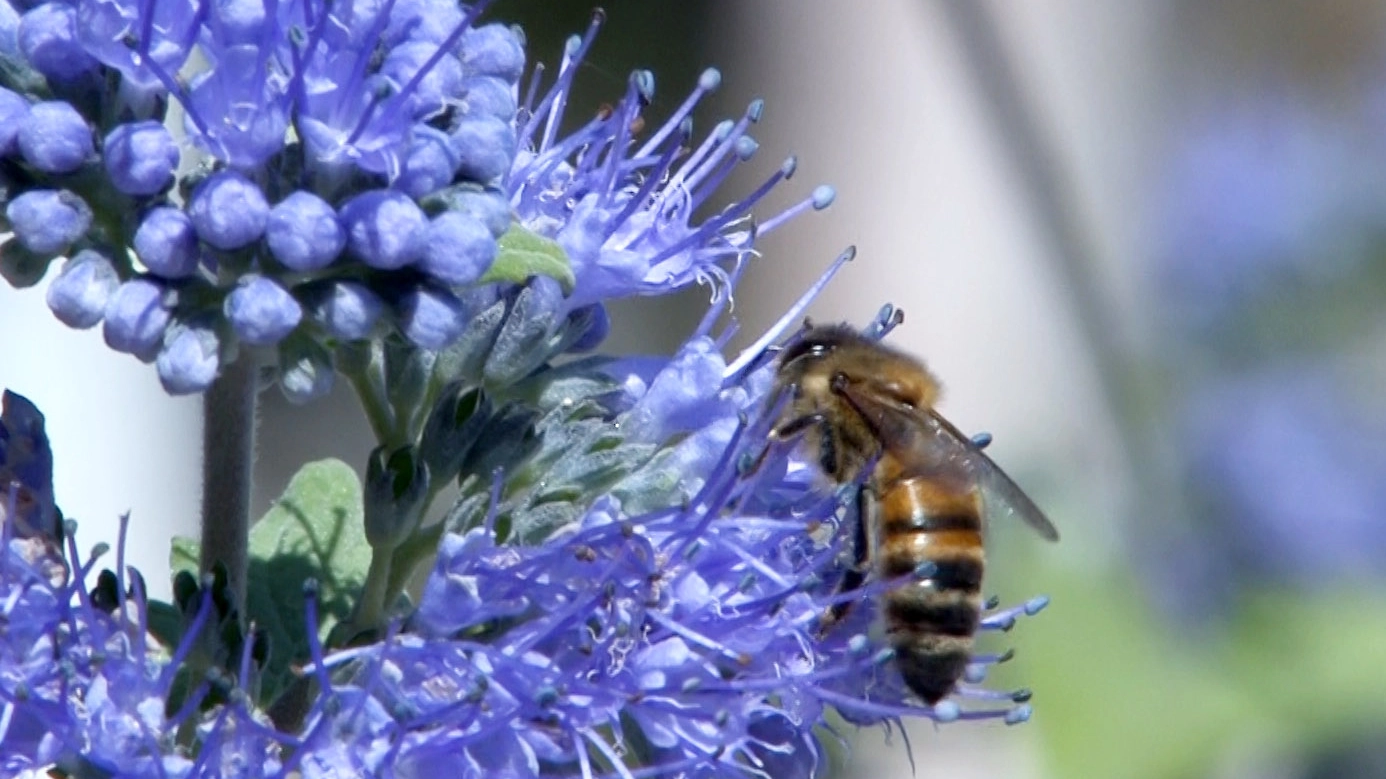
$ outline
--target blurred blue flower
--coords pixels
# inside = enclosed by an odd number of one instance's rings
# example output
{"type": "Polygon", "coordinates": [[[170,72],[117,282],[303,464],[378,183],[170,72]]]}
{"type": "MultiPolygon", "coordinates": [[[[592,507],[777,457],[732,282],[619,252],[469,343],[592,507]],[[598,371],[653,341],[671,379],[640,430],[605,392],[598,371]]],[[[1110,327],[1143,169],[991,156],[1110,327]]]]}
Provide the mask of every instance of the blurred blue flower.
{"type": "Polygon", "coordinates": [[[55,502],[53,486],[53,457],[46,431],[44,416],[33,403],[23,396],[6,389],[0,397],[0,516],[8,533],[22,537],[38,537],[57,538],[57,524],[60,514],[55,502]]]}
{"type": "Polygon", "coordinates": [[[1247,101],[1226,103],[1196,118],[1176,136],[1160,181],[1152,224],[1156,239],[1154,272],[1163,289],[1170,321],[1183,326],[1207,327],[1286,286],[1321,283],[1341,276],[1362,264],[1386,219],[1386,150],[1374,134],[1320,111],[1289,94],[1270,93],[1247,101]]]}
{"type": "Polygon", "coordinates": [[[1315,588],[1367,577],[1386,578],[1386,531],[1380,521],[1386,510],[1386,433],[1380,409],[1371,407],[1335,378],[1331,365],[1298,363],[1265,368],[1215,381],[1193,393],[1185,424],[1193,486],[1211,503],[1204,521],[1214,524],[1209,535],[1242,576],[1253,581],[1288,581],[1302,587],[1315,588]]]}

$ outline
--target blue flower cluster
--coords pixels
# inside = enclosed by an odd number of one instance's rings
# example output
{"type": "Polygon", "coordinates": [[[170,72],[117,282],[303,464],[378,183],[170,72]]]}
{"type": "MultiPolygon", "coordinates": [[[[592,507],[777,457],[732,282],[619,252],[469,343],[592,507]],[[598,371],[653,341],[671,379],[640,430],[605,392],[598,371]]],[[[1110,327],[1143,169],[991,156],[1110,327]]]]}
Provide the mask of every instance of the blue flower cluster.
{"type": "Polygon", "coordinates": [[[648,71],[634,74],[621,101],[566,138],[557,137],[574,72],[600,24],[571,42],[552,88],[519,104],[517,85],[526,61],[518,31],[496,24],[473,26],[481,6],[463,11],[447,0],[355,6],[165,3],[52,2],[8,20],[19,54],[0,88],[0,158],[6,165],[6,224],[15,234],[3,253],[3,274],[15,285],[35,284],[54,259],[65,258],[47,297],[54,314],[73,328],[102,327],[109,346],[155,364],[170,393],[201,392],[242,348],[275,347],[288,396],[301,401],[330,389],[333,346],[395,329],[422,348],[439,350],[455,339],[473,314],[458,298],[458,289],[550,272],[574,286],[567,302],[572,309],[631,294],[653,294],[726,275],[717,263],[748,251],[754,239],[808,207],[825,208],[834,194],[822,187],[803,203],[753,228],[750,209],[795,167],[792,159],[752,195],[699,224],[693,212],[757,146],[745,132],[762,110],[757,101],[738,122],[723,122],[687,156],[693,107],[721,78],[709,70],[684,105],[642,143],[634,141],[655,84],[648,71]],[[563,268],[536,269],[506,242],[522,231],[557,241],[563,268]],[[165,124],[170,105],[182,106],[185,142],[178,142],[165,124]],[[208,65],[186,84],[178,75],[196,51],[208,65]]]}
{"type": "MultiPolygon", "coordinates": [[[[849,255],[845,253],[773,328],[734,360],[723,356],[735,324],[717,333],[761,235],[834,199],[826,186],[772,217],[754,214],[765,196],[796,169],[792,157],[749,194],[718,210],[706,207],[732,171],[755,155],[760,102],[696,140],[690,114],[721,79],[712,69],[663,124],[645,123],[654,77],[636,71],[619,100],[565,135],[572,81],[602,21],[570,40],[547,88],[539,67],[520,95],[525,46],[518,32],[446,0],[363,3],[55,0],[0,19],[0,171],[11,238],[0,250],[0,270],[15,285],[33,284],[61,257],[49,307],[72,327],[102,326],[110,346],[154,363],[169,392],[200,392],[246,350],[274,350],[281,388],[297,400],[324,393],[338,372],[353,381],[380,440],[367,472],[362,516],[373,555],[350,638],[320,643],[316,587],[306,586],[305,656],[290,658],[305,696],[293,717],[257,697],[257,641],[215,642],[230,613],[215,579],[179,596],[182,626],[172,633],[153,624],[162,612],[118,553],[113,575],[78,557],[71,524],[59,521],[41,415],[18,396],[8,396],[0,430],[0,473],[8,487],[0,574],[0,770],[157,777],[246,776],[813,776],[823,764],[820,729],[830,708],[856,724],[904,718],[1027,720],[1029,694],[981,688],[987,670],[1010,655],[978,655],[955,695],[931,708],[914,704],[872,623],[885,580],[839,596],[853,488],[827,492],[790,445],[768,441],[774,349],[849,255]],[[589,357],[555,366],[555,356],[596,348],[608,331],[607,300],[671,292],[697,282],[713,287],[713,306],[673,358],[589,357]],[[392,621],[394,596],[436,549],[421,597],[407,618],[392,621]],[[427,504],[454,483],[462,495],[442,523],[424,525],[427,504]],[[819,617],[843,596],[862,603],[824,635],[819,617]],[[166,129],[172,106],[181,107],[185,142],[166,129]]],[[[983,628],[1003,630],[1045,606],[1042,599],[985,615],[983,628]]]]}
{"type": "Polygon", "coordinates": [[[4,248],[4,274],[15,285],[35,283],[53,259],[66,257],[47,297],[58,318],[75,328],[102,325],[109,346],[155,364],[167,390],[178,393],[204,390],[240,348],[277,347],[281,370],[326,378],[322,381],[285,381],[290,397],[303,400],[330,387],[330,345],[369,336],[391,316],[399,330],[435,349],[461,326],[461,311],[450,290],[482,279],[498,256],[498,240],[509,227],[507,193],[501,188],[515,152],[516,85],[525,64],[522,38],[502,25],[472,26],[482,6],[464,9],[444,0],[377,4],[130,2],[49,2],[4,20],[15,45],[0,92],[0,158],[5,164],[6,224],[15,237],[4,248]],[[182,107],[183,142],[166,127],[172,105],[182,107]],[[195,53],[206,64],[188,81],[182,75],[195,53]]]}
{"type": "MultiPolygon", "coordinates": [[[[941,721],[993,717],[1013,724],[1029,718],[1028,691],[1002,692],[979,687],[988,669],[1011,655],[978,655],[955,695],[930,709],[913,704],[884,643],[871,633],[876,595],[892,582],[870,583],[849,618],[824,635],[819,618],[833,604],[846,550],[849,490],[823,492],[813,469],[782,443],[763,450],[776,408],[766,404],[772,363],[765,347],[802,312],[813,291],[767,336],[729,364],[707,334],[697,333],[680,353],[660,366],[630,359],[608,362],[603,370],[619,387],[617,421],[638,441],[687,434],[650,468],[692,479],[698,491],[681,505],[635,510],[651,472],[628,480],[537,545],[498,544],[499,481],[478,521],[445,536],[416,611],[406,624],[363,646],[328,652],[310,629],[310,675],[319,689],[299,728],[280,732],[253,704],[250,641],[241,650],[236,680],[210,671],[171,709],[177,677],[215,622],[211,588],[205,588],[179,643],[160,647],[152,637],[143,581],[120,560],[106,594],[90,584],[98,554],[70,570],[50,538],[6,535],[0,589],[7,629],[0,646],[0,739],[10,772],[53,765],[68,772],[87,767],[122,776],[282,776],[295,771],[306,777],[413,775],[444,771],[461,776],[813,776],[825,760],[818,730],[830,708],[860,726],[919,715],[941,721]]],[[[1003,630],[1045,606],[1043,598],[985,615],[982,629],[1003,630]]],[[[317,624],[314,588],[306,590],[308,625],[317,624]]],[[[69,522],[67,561],[79,559],[69,522]]],[[[576,396],[554,399],[559,406],[583,402],[576,396]]],[[[561,482],[562,466],[548,472],[561,482]]]]}
{"type": "Polygon", "coordinates": [[[1149,579],[1152,595],[1181,617],[1206,619],[1225,616],[1246,589],[1271,582],[1313,589],[1379,574],[1386,536],[1376,519],[1386,507],[1386,450],[1378,443],[1381,411],[1377,399],[1351,391],[1363,355],[1377,348],[1376,312],[1380,307],[1379,285],[1362,282],[1373,274],[1386,221],[1386,162],[1378,125],[1349,111],[1326,111],[1307,93],[1260,85],[1234,100],[1213,101],[1176,134],[1152,217],[1152,234],[1161,238],[1150,267],[1161,297],[1157,309],[1168,342],[1157,348],[1171,382],[1168,414],[1178,419],[1175,448],[1189,495],[1187,508],[1137,529],[1135,554],[1149,579]],[[1165,584],[1173,579],[1191,584],[1174,592],[1165,584]],[[1314,516],[1314,534],[1303,533],[1306,516],[1314,516]]]}

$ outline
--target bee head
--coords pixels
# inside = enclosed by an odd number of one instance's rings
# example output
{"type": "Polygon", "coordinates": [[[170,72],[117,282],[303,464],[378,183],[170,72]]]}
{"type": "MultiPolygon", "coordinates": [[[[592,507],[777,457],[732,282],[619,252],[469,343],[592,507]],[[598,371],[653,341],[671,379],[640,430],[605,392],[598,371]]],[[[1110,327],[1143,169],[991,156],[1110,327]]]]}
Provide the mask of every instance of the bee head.
{"type": "Polygon", "coordinates": [[[844,346],[851,346],[866,343],[867,338],[846,324],[808,327],[799,338],[789,344],[779,355],[780,370],[782,374],[801,372],[809,364],[825,358],[844,346]]]}

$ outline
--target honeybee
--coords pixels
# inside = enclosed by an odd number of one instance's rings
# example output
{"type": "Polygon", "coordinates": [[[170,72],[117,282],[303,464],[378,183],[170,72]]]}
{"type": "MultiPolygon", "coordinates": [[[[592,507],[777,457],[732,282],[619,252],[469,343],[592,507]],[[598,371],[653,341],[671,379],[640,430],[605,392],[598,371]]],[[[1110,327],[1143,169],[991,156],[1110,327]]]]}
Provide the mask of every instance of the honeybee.
{"type": "MultiPolygon", "coordinates": [[[[896,651],[895,663],[909,688],[931,706],[950,694],[968,666],[983,607],[980,589],[984,571],[983,518],[1009,510],[1050,542],[1059,540],[1056,528],[1024,492],[974,443],[934,410],[940,384],[918,359],[868,338],[845,325],[811,326],[778,357],[775,398],[790,392],[789,403],[771,433],[778,440],[800,437],[827,478],[841,485],[861,481],[853,537],[855,565],[846,571],[839,589],[844,593],[862,586],[871,567],[880,578],[915,577],[881,596],[887,634],[896,651]]],[[[825,628],[845,616],[851,601],[842,601],[823,617],[825,628]]]]}

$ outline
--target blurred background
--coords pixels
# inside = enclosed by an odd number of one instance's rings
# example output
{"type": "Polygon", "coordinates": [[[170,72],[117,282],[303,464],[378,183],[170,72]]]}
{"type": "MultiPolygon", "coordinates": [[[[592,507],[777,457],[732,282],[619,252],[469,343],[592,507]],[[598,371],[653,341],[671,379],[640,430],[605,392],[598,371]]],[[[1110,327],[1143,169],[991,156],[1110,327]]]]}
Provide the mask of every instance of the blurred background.
{"type": "MultiPolygon", "coordinates": [[[[837,186],[838,203],[767,239],[736,300],[743,344],[761,333],[847,244],[860,252],[810,311],[818,319],[866,323],[886,301],[907,311],[893,342],[924,356],[946,384],[942,410],[965,430],[994,433],[993,454],[1051,514],[1065,538],[1051,547],[1020,526],[994,528],[987,587],[1010,603],[1043,592],[1055,600],[1043,616],[986,642],[1019,652],[997,683],[1033,687],[1036,716],[1027,726],[914,726],[909,735],[919,778],[1319,779],[1386,776],[1386,265],[1386,4],[1361,0],[1261,0],[1133,2],[884,0],[856,6],[788,0],[711,4],[610,1],[607,26],[585,68],[575,106],[614,101],[632,67],[653,68],[660,83],[651,118],[675,109],[706,64],[721,67],[724,86],[698,118],[702,129],[764,97],[760,157],[726,197],[750,188],[792,152],[800,172],[774,196],[787,205],[824,182],[837,186]]],[[[169,531],[191,532],[197,504],[197,402],[164,398],[152,371],[104,349],[97,334],[67,332],[43,311],[41,296],[0,288],[0,329],[27,337],[6,339],[0,382],[30,396],[49,414],[61,502],[95,540],[110,537],[100,523],[133,508],[134,562],[162,582],[169,531]],[[90,386],[92,359],[109,382],[90,386]]],[[[266,507],[302,461],[333,455],[362,464],[369,435],[348,392],[292,411],[270,392],[262,430],[258,501],[266,507]]],[[[611,349],[666,352],[680,343],[705,310],[707,290],[693,290],[678,303],[637,301],[615,308],[611,349]]],[[[564,37],[585,27],[592,3],[573,0],[505,0],[491,14],[524,24],[535,59],[556,61],[564,37]]],[[[910,777],[904,741],[871,730],[851,733],[852,750],[834,754],[833,777],[910,777]]]]}

